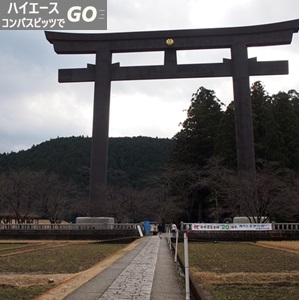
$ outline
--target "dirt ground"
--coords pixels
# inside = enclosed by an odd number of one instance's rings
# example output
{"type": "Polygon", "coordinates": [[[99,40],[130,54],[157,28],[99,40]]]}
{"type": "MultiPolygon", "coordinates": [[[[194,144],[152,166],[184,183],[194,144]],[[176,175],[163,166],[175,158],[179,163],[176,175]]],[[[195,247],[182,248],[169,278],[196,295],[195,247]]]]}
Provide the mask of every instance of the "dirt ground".
{"type": "MultiPolygon", "coordinates": [[[[200,288],[201,288],[207,299],[214,299],[213,297],[209,298],[211,293],[206,289],[206,286],[216,284],[245,284],[249,282],[252,284],[260,284],[261,282],[264,284],[279,284],[283,282],[299,284],[299,272],[283,273],[253,273],[245,272],[234,273],[222,274],[211,272],[199,272],[195,270],[191,270],[194,278],[200,288]]],[[[298,254],[299,256],[299,241],[283,241],[279,242],[263,241],[264,242],[251,243],[258,246],[282,250],[298,254]]]]}
{"type": "Polygon", "coordinates": [[[51,284],[55,285],[63,282],[70,279],[73,275],[74,274],[33,274],[29,275],[25,274],[2,274],[1,273],[0,278],[1,285],[13,286],[24,287],[28,287],[34,285],[44,285],[51,284]]]}
{"type": "MultiPolygon", "coordinates": [[[[101,272],[117,260],[137,246],[141,240],[136,240],[123,249],[118,251],[87,270],[73,274],[33,274],[29,275],[25,274],[0,274],[0,283],[3,285],[26,287],[36,285],[52,285],[52,288],[40,296],[35,299],[38,300],[57,300],[64,299],[66,296],[101,272]]],[[[64,242],[50,243],[46,242],[43,246],[42,249],[44,249],[69,245],[69,242],[64,242]]],[[[18,254],[33,251],[32,249],[18,252],[18,254]]],[[[1,241],[1,243],[6,243],[9,241],[1,241]]],[[[41,250],[41,248],[37,248],[35,251],[41,250]]],[[[15,243],[20,243],[20,241],[15,241],[15,243]]],[[[12,241],[8,242],[12,244],[12,241]]]]}
{"type": "Polygon", "coordinates": [[[270,241],[261,241],[254,244],[257,244],[255,245],[266,247],[278,249],[287,251],[292,252],[298,253],[299,255],[299,241],[274,241],[276,242],[270,241]]]}
{"type": "MultiPolygon", "coordinates": [[[[131,250],[138,245],[141,240],[136,240],[123,249],[119,251],[95,265],[91,268],[83,272],[72,274],[38,274],[34,275],[20,274],[0,274],[0,283],[5,285],[22,287],[26,287],[34,285],[52,285],[51,289],[42,295],[36,298],[36,300],[57,300],[64,299],[69,294],[79,287],[84,284],[131,250]]],[[[207,283],[223,283],[238,282],[242,283],[245,279],[248,281],[249,277],[254,281],[259,282],[277,282],[286,281],[290,282],[298,280],[299,272],[295,272],[290,274],[272,273],[262,274],[254,273],[252,274],[246,273],[246,276],[242,273],[223,274],[221,275],[210,272],[200,272],[200,274],[193,274],[197,277],[196,275],[200,276],[201,280],[207,283]]],[[[276,248],[282,250],[299,253],[299,241],[295,241],[293,242],[259,242],[254,244],[257,246],[276,248]]],[[[54,245],[52,243],[50,247],[63,246],[63,243],[54,245]]],[[[47,248],[46,242],[42,249],[47,248]]],[[[33,250],[25,250],[22,252],[31,251],[33,250]]],[[[5,243],[5,241],[1,241],[1,243],[5,243]]],[[[16,243],[20,243],[20,241],[16,241],[16,243]]]]}
{"type": "Polygon", "coordinates": [[[294,282],[298,283],[299,277],[299,272],[285,273],[250,273],[246,272],[222,274],[218,274],[213,272],[193,272],[194,276],[200,278],[200,281],[210,284],[231,284],[229,283],[238,284],[242,284],[250,282],[250,284],[258,284],[262,282],[265,284],[269,283],[294,282]]]}

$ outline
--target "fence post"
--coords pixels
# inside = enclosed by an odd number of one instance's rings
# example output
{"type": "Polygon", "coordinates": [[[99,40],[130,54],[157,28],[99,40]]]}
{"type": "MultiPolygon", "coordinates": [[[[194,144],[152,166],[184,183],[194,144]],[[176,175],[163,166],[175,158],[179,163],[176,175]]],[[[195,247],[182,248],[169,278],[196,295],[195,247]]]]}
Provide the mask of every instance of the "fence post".
{"type": "Polygon", "coordinates": [[[140,225],[137,225],[137,227],[140,237],[143,237],[143,235],[140,225]]]}
{"type": "Polygon", "coordinates": [[[175,252],[175,263],[177,263],[177,259],[178,245],[178,229],[174,232],[176,233],[176,237],[175,252]]]}
{"type": "Polygon", "coordinates": [[[184,235],[184,249],[185,267],[185,282],[186,296],[186,300],[190,300],[190,290],[189,273],[189,265],[188,248],[188,232],[185,232],[184,235]]]}

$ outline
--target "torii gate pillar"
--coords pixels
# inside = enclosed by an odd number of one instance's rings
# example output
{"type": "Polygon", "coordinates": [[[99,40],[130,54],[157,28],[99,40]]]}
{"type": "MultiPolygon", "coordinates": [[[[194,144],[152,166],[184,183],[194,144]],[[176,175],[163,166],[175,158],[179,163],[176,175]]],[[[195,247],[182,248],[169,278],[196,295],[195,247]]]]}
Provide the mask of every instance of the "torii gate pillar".
{"type": "Polygon", "coordinates": [[[232,71],[234,96],[235,116],[235,129],[237,145],[237,155],[238,169],[239,173],[243,173],[242,176],[247,176],[247,174],[254,174],[255,170],[255,163],[254,140],[253,133],[252,112],[250,92],[249,71],[247,48],[245,44],[234,44],[231,49],[233,70],[232,71]]]}
{"type": "MultiPolygon", "coordinates": [[[[103,199],[105,196],[107,181],[108,153],[109,120],[111,80],[110,78],[111,68],[112,53],[106,49],[99,49],[96,54],[96,63],[94,76],[96,84],[94,90],[94,100],[92,136],[92,140],[90,170],[90,204],[96,203],[99,199],[103,199]]],[[[103,214],[104,212],[104,207],[100,207],[103,214]]],[[[90,210],[88,214],[92,214],[90,210]]]]}
{"type": "Polygon", "coordinates": [[[46,32],[46,37],[58,54],[96,54],[96,66],[88,65],[87,68],[59,70],[59,82],[74,82],[91,81],[95,82],[94,109],[92,142],[90,184],[90,203],[101,202],[102,206],[100,214],[105,215],[104,201],[107,178],[109,113],[111,81],[124,80],[164,79],[177,78],[233,77],[233,84],[235,108],[235,122],[238,170],[240,178],[252,178],[255,174],[255,161],[249,77],[260,75],[288,74],[288,61],[274,61],[258,62],[256,58],[248,59],[247,48],[253,47],[291,44],[293,33],[298,32],[299,26],[299,19],[290,21],[265,25],[229,28],[184,30],[144,32],[96,34],[81,34],[46,32]],[[224,59],[222,63],[196,64],[177,64],[176,51],[181,50],[208,49],[219,49],[228,47],[231,51],[231,59],[224,59]],[[124,52],[144,52],[147,51],[163,51],[165,56],[164,65],[124,67],[111,63],[112,54],[124,52]]]}

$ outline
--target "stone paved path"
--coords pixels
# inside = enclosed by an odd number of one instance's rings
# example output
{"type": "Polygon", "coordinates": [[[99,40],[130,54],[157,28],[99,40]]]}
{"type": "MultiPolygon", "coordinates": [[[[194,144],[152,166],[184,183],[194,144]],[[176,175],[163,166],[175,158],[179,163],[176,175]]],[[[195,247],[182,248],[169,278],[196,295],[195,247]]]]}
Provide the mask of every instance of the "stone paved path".
{"type": "Polygon", "coordinates": [[[178,275],[174,261],[165,238],[161,239],[157,236],[148,236],[143,238],[139,244],[127,254],[114,263],[109,267],[69,295],[64,299],[69,300],[125,300],[129,299],[134,300],[183,300],[185,297],[182,285],[178,275]]]}
{"type": "Polygon", "coordinates": [[[160,241],[160,239],[156,237],[153,237],[130,264],[118,277],[100,299],[106,300],[117,299],[121,300],[128,299],[142,299],[146,300],[150,298],[157,259],[160,241]]]}

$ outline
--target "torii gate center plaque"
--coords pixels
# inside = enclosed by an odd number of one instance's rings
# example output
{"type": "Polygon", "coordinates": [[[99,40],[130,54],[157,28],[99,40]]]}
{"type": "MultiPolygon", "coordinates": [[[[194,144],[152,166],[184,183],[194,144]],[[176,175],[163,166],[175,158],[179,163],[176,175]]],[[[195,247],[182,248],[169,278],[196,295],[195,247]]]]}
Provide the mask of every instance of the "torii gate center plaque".
{"type": "Polygon", "coordinates": [[[249,76],[288,74],[288,61],[266,61],[260,62],[255,58],[248,59],[247,47],[255,47],[291,44],[293,34],[299,31],[299,19],[278,23],[254,26],[227,28],[140,32],[92,34],[45,32],[47,40],[54,45],[57,54],[96,54],[96,64],[80,69],[65,69],[59,70],[59,82],[84,82],[95,81],[94,98],[94,108],[91,159],[90,190],[90,202],[101,201],[107,182],[108,136],[111,81],[126,80],[220,77],[232,76],[235,108],[235,122],[238,170],[239,175],[254,174],[255,170],[255,161],[249,76]],[[222,63],[192,64],[177,64],[176,51],[181,50],[210,49],[219,49],[228,47],[231,51],[231,59],[224,59],[222,63]],[[145,52],[147,51],[164,51],[164,65],[120,67],[120,63],[112,64],[112,53],[145,52]]]}

